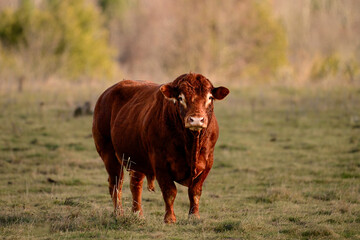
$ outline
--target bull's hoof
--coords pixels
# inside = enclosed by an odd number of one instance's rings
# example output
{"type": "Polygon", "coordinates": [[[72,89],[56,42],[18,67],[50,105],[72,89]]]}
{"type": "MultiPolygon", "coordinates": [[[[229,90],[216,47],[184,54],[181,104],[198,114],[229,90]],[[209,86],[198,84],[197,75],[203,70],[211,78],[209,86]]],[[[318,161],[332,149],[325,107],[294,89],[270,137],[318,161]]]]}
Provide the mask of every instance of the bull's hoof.
{"type": "Polygon", "coordinates": [[[144,214],[143,216],[143,211],[141,210],[136,210],[138,211],[133,211],[133,214],[139,218],[141,219],[145,219],[144,214]]]}
{"type": "Polygon", "coordinates": [[[150,183],[147,187],[148,191],[153,192],[155,192],[155,188],[153,184],[150,185],[150,183]]]}
{"type": "Polygon", "coordinates": [[[165,215],[164,222],[167,224],[172,224],[176,222],[176,218],[175,215],[167,215],[169,216],[165,215]]]}
{"type": "Polygon", "coordinates": [[[123,209],[121,208],[115,208],[113,212],[113,215],[116,216],[123,216],[124,214],[123,209]]]}
{"type": "Polygon", "coordinates": [[[148,183],[147,187],[148,191],[153,192],[155,192],[155,188],[154,183],[155,179],[153,178],[148,178],[147,181],[148,183]]]}
{"type": "Polygon", "coordinates": [[[188,219],[191,220],[200,220],[200,216],[199,213],[192,213],[188,215],[188,219]]]}

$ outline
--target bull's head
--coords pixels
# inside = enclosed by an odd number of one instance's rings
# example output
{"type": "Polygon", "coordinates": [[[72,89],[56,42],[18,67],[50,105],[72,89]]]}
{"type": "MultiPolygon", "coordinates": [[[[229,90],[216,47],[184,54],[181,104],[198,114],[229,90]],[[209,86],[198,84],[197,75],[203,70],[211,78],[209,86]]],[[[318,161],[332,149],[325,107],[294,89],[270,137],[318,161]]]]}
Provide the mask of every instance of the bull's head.
{"type": "Polygon", "coordinates": [[[193,131],[199,131],[207,127],[213,111],[213,104],[214,100],[220,100],[224,98],[228,95],[229,91],[226,87],[220,87],[214,88],[211,82],[206,78],[200,74],[189,73],[180,76],[172,82],[161,86],[160,90],[167,100],[172,101],[177,107],[185,127],[193,131]]]}

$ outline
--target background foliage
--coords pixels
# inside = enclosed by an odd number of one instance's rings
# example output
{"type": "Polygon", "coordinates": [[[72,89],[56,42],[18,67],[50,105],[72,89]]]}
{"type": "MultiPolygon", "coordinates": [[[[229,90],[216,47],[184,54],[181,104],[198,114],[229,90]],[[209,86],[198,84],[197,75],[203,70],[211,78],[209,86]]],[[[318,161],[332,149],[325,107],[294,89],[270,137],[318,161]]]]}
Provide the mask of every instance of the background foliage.
{"type": "Polygon", "coordinates": [[[1,0],[0,5],[0,81],[15,82],[24,78],[33,81],[56,79],[60,81],[71,79],[119,79],[123,77],[137,79],[147,79],[160,82],[169,81],[181,73],[191,71],[203,73],[211,78],[236,84],[243,83],[273,82],[293,84],[315,82],[355,83],[359,81],[360,48],[358,38],[360,31],[359,1],[351,0],[343,2],[330,0],[308,0],[292,2],[283,0],[229,1],[204,0],[196,1],[184,0],[172,2],[160,0],[149,1],[139,0],[81,0],[77,1],[43,0],[25,0],[13,1],[1,0]]]}
{"type": "Polygon", "coordinates": [[[54,76],[59,78],[74,79],[82,77],[103,78],[112,76],[115,65],[112,54],[111,49],[108,44],[108,33],[104,27],[102,14],[93,5],[82,1],[71,1],[67,0],[63,1],[58,0],[44,1],[40,4],[36,5],[30,0],[22,0],[17,8],[5,8],[1,11],[0,18],[1,66],[1,73],[11,78],[18,78],[25,77],[33,81],[40,80],[46,80],[54,76]]]}

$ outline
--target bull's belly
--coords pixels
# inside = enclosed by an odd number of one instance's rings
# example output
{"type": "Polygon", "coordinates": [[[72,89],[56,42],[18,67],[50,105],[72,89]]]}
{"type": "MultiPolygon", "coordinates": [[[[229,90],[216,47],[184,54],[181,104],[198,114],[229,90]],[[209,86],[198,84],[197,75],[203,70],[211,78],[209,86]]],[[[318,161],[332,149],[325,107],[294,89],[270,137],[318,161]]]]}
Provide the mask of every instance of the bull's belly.
{"type": "Polygon", "coordinates": [[[184,157],[176,157],[178,158],[173,158],[168,162],[169,166],[170,175],[172,176],[173,181],[185,186],[188,186],[191,180],[191,169],[186,160],[184,157]]]}
{"type": "MultiPolygon", "coordinates": [[[[171,144],[167,146],[167,151],[163,151],[157,147],[154,146],[150,151],[143,148],[143,144],[142,141],[147,140],[140,134],[145,130],[132,126],[126,121],[121,122],[123,123],[117,125],[117,131],[113,132],[113,144],[118,158],[121,164],[128,167],[127,170],[132,170],[144,173],[146,175],[150,178],[158,173],[165,171],[171,176],[172,180],[185,186],[189,185],[191,181],[191,168],[186,158],[185,150],[182,150],[182,146],[173,145],[171,144]]],[[[154,139],[155,143],[160,140],[154,139]]]]}
{"type": "Polygon", "coordinates": [[[191,177],[187,177],[187,178],[179,180],[176,180],[174,181],[184,186],[189,187],[191,182],[191,177]]]}
{"type": "Polygon", "coordinates": [[[143,148],[141,143],[142,141],[139,132],[135,131],[136,127],[131,125],[124,121],[123,124],[118,124],[115,126],[116,130],[112,132],[112,140],[113,144],[118,160],[122,166],[126,167],[126,170],[131,171],[136,171],[144,173],[146,175],[154,175],[153,168],[150,163],[148,154],[143,148]]]}
{"type": "MultiPolygon", "coordinates": [[[[149,157],[139,152],[128,152],[124,151],[120,150],[116,154],[118,159],[120,163],[124,168],[124,170],[131,171],[137,171],[142,173],[151,178],[156,175],[154,172],[153,167],[150,162],[149,157]]],[[[172,178],[172,180],[184,186],[189,186],[191,179],[191,174],[190,167],[183,161],[176,161],[170,163],[167,170],[172,178]]],[[[164,161],[166,160],[159,157],[156,161],[164,161]]]]}
{"type": "Polygon", "coordinates": [[[120,164],[122,165],[124,170],[131,171],[135,171],[143,173],[146,175],[154,175],[153,169],[149,161],[147,156],[138,151],[138,152],[134,151],[130,151],[127,149],[118,148],[116,151],[116,155],[120,164]]]}

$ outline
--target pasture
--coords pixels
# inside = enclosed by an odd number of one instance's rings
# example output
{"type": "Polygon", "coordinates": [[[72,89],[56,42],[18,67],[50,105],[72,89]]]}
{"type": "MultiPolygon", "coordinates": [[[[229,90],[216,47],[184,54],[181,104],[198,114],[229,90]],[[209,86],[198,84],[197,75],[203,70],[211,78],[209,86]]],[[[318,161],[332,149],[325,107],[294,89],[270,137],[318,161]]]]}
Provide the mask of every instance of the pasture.
{"type": "Polygon", "coordinates": [[[214,165],[204,185],[200,206],[200,220],[187,219],[188,205],[187,188],[177,185],[178,193],[175,202],[176,224],[168,225],[163,223],[164,205],[158,184],[155,193],[148,192],[144,183],[143,201],[144,219],[140,219],[131,213],[131,197],[128,174],[126,175],[123,191],[124,216],[116,217],[112,215],[113,207],[108,191],[107,174],[102,162],[95,149],[91,134],[92,116],[72,117],[75,106],[89,100],[93,105],[105,86],[82,86],[68,88],[62,87],[19,93],[2,91],[0,98],[0,235],[3,239],[80,239],[84,238],[107,239],[115,238],[124,239],[295,239],[360,239],[360,87],[329,88],[249,87],[233,89],[227,99],[215,103],[215,111],[220,127],[220,137],[216,146],[214,165]]]}

